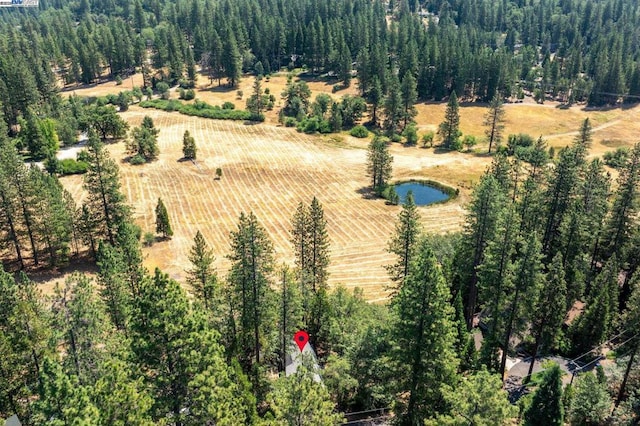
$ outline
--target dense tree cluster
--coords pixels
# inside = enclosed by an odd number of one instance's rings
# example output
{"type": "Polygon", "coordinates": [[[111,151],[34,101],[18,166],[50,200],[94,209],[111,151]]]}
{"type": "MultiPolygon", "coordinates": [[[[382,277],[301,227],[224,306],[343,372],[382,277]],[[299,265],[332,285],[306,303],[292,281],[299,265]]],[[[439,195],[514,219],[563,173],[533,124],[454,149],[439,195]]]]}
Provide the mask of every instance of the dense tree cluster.
{"type": "MultiPolygon", "coordinates": [[[[585,120],[574,142],[551,162],[543,140],[513,134],[502,148],[502,98],[535,91],[539,102],[548,97],[601,105],[640,97],[639,35],[640,8],[630,0],[452,1],[210,0],[41,0],[39,10],[0,10],[0,90],[2,97],[0,128],[0,245],[10,270],[65,264],[72,252],[88,251],[99,268],[94,278],[75,273],[45,299],[25,274],[0,271],[0,418],[17,412],[24,424],[174,424],[339,424],[343,412],[391,407],[398,424],[512,424],[517,416],[526,424],[589,424],[638,422],[639,378],[637,365],[640,289],[640,143],[615,159],[619,173],[615,183],[599,159],[588,159],[592,125],[585,120]],[[211,80],[235,86],[246,71],[258,75],[246,106],[259,117],[276,99],[262,90],[261,77],[284,67],[301,67],[337,80],[337,91],[357,76],[359,96],[317,96],[313,101],[306,81],[290,79],[282,95],[281,117],[308,133],[336,131],[359,124],[365,114],[392,139],[401,133],[410,138],[417,99],[450,100],[439,131],[445,149],[460,148],[458,99],[492,101],[485,122],[494,161],[473,190],[463,232],[439,237],[422,234],[419,213],[409,194],[387,248],[396,258],[388,268],[393,285],[390,305],[367,305],[360,292],[327,287],[330,242],[324,210],[318,199],[300,203],[290,220],[294,268],[278,264],[268,233],[253,212],[242,213],[230,237],[228,276],[217,276],[215,258],[200,231],[195,236],[186,279],[193,297],[159,269],[150,274],[142,265],[139,228],[134,225],[120,185],[118,168],[103,144],[126,137],[128,126],[116,113],[127,108],[130,96],[142,100],[142,89],[106,99],[61,99],[55,83],[92,83],[106,75],[124,77],[140,68],[149,99],[153,88],[166,97],[173,82],[192,89],[198,63],[211,80]],[[604,343],[619,343],[618,376],[584,373],[563,391],[560,370],[550,365],[539,376],[531,375],[537,355],[555,353],[594,361],[604,343]],[[79,207],[61,185],[53,156],[58,147],[75,143],[81,133],[86,139],[84,188],[87,194],[79,207]],[[519,417],[500,386],[508,356],[517,349],[533,356],[529,375],[535,391],[523,400],[519,417]],[[307,359],[293,377],[283,375],[294,330],[308,329],[325,385],[318,384],[307,359]],[[22,155],[47,160],[47,171],[25,165],[22,155]],[[476,353],[472,330],[478,321],[483,329],[481,349],[476,353]],[[566,322],[570,308],[584,305],[583,310],[566,322]]],[[[377,136],[369,146],[367,168],[373,190],[381,196],[388,189],[392,161],[385,138],[377,136]]],[[[129,152],[147,162],[157,157],[157,130],[147,116],[128,141],[129,152]]],[[[166,205],[158,198],[155,232],[166,238],[173,234],[166,205]]],[[[195,140],[186,132],[183,139],[184,158],[196,159],[195,140]]]]}

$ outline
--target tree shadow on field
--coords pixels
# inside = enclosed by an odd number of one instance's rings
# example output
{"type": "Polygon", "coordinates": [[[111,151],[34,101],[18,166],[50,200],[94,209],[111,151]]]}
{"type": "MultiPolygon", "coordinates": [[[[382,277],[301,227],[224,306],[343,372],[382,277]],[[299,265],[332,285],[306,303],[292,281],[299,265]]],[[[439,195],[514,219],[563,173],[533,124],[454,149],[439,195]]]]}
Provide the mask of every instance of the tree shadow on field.
{"type": "Polygon", "coordinates": [[[366,186],[368,187],[363,187],[356,190],[356,194],[357,193],[361,195],[363,199],[377,199],[379,198],[377,194],[371,189],[373,188],[366,186]]]}

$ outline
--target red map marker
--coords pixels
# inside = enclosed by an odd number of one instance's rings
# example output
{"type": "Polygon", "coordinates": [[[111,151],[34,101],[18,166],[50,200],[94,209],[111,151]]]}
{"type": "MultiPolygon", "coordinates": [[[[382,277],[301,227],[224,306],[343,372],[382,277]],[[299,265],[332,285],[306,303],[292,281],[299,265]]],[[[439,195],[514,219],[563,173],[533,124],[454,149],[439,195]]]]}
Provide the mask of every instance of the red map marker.
{"type": "Polygon", "coordinates": [[[301,352],[309,340],[309,336],[307,332],[303,330],[299,330],[301,331],[296,332],[294,336],[295,343],[297,344],[301,352]]]}

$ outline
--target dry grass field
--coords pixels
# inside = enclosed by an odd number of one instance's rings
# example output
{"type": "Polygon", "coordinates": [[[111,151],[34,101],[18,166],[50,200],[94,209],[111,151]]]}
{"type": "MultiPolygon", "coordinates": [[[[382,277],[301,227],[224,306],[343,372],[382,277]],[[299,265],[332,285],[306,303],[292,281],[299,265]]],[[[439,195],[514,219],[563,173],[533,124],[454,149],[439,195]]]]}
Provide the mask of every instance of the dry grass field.
{"type": "MultiPolygon", "coordinates": [[[[286,83],[286,74],[271,77],[265,84],[278,99],[275,110],[267,116],[267,123],[251,125],[236,122],[211,120],[133,107],[122,116],[133,126],[138,125],[146,114],[151,116],[160,131],[159,140],[160,156],[157,162],[140,166],[121,163],[122,188],[133,209],[135,219],[145,232],[154,230],[154,208],[158,197],[162,197],[169,211],[175,237],[144,249],[147,268],[159,267],[176,279],[183,280],[188,263],[187,256],[196,231],[201,230],[217,257],[215,265],[223,277],[228,269],[229,232],[235,228],[240,212],[252,210],[266,229],[274,244],[278,261],[293,264],[289,232],[291,215],[299,202],[309,203],[315,195],[324,206],[331,246],[330,284],[362,288],[370,301],[384,301],[388,279],[384,266],[393,260],[385,249],[400,207],[387,205],[381,200],[367,198],[363,191],[368,185],[365,167],[367,141],[346,136],[308,136],[278,125],[276,121],[280,93],[286,83]],[[198,148],[198,161],[180,162],[182,137],[186,129],[195,137],[198,148]],[[217,166],[223,169],[222,180],[214,179],[217,166]]],[[[569,144],[583,119],[589,116],[595,128],[592,156],[622,145],[631,145],[640,130],[640,108],[587,111],[578,106],[565,110],[551,104],[508,104],[505,134],[522,132],[544,137],[550,145],[559,147],[569,144]]],[[[435,153],[432,149],[406,148],[397,144],[390,147],[394,158],[394,179],[423,178],[433,179],[461,189],[461,197],[446,204],[420,208],[424,227],[429,232],[441,233],[460,229],[470,190],[490,161],[483,153],[486,147],[480,144],[474,153],[435,153]]],[[[216,83],[209,88],[207,78],[200,78],[197,98],[216,105],[230,100],[242,109],[254,79],[246,78],[242,81],[243,100],[238,99],[236,91],[218,88],[216,83]]],[[[461,131],[482,137],[485,106],[463,105],[461,109],[461,131]]],[[[434,130],[443,117],[445,104],[419,104],[417,121],[421,131],[434,130]]],[[[136,75],[117,86],[112,82],[90,87],[67,90],[78,95],[102,95],[127,89],[139,84],[140,76],[136,75]]],[[[81,177],[65,177],[62,182],[78,199],[82,197],[81,177]]],[[[314,96],[321,92],[331,93],[332,85],[312,80],[310,84],[314,96]]],[[[119,162],[124,158],[124,143],[109,146],[113,157],[119,162]]],[[[356,94],[356,85],[332,95],[356,94]]]]}

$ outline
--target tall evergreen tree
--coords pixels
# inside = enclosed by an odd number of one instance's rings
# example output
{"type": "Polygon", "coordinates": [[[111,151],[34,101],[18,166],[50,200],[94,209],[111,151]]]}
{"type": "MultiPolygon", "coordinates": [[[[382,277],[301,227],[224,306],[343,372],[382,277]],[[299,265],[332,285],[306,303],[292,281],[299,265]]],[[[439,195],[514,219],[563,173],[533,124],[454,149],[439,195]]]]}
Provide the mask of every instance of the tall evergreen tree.
{"type": "Polygon", "coordinates": [[[187,281],[197,299],[209,310],[214,310],[218,293],[218,284],[217,275],[213,265],[215,258],[211,250],[208,246],[202,234],[197,230],[193,245],[190,250],[188,257],[192,267],[187,271],[187,281]]]}
{"type": "Polygon", "coordinates": [[[502,133],[504,129],[504,122],[505,110],[499,95],[497,92],[491,101],[483,123],[487,128],[485,132],[489,144],[488,153],[491,153],[491,150],[494,145],[499,146],[502,139],[502,133]]]}
{"type": "Polygon", "coordinates": [[[110,157],[104,146],[93,132],[90,132],[87,148],[88,160],[88,170],[84,177],[84,188],[88,193],[86,203],[89,215],[87,219],[92,223],[89,229],[95,229],[98,236],[105,235],[110,243],[115,245],[117,230],[120,223],[128,219],[129,213],[124,201],[124,197],[120,190],[119,174],[117,165],[110,157]]]}
{"type": "Polygon", "coordinates": [[[145,116],[140,127],[132,128],[131,137],[127,144],[127,148],[129,153],[139,156],[146,161],[151,161],[157,158],[159,151],[157,141],[159,130],[155,128],[153,121],[149,116],[145,116]]]}
{"type": "Polygon", "coordinates": [[[369,145],[367,157],[367,172],[372,180],[372,189],[380,196],[386,187],[391,176],[393,158],[389,153],[387,144],[382,138],[374,138],[369,145]]]}
{"type": "Polygon", "coordinates": [[[562,401],[562,372],[558,365],[555,364],[544,372],[542,382],[534,394],[531,403],[527,409],[524,416],[524,424],[527,426],[562,426],[564,423],[564,409],[562,401]]]}
{"type": "Polygon", "coordinates": [[[393,75],[388,83],[387,92],[384,102],[384,120],[383,127],[387,134],[391,135],[399,133],[400,124],[403,120],[405,116],[403,105],[402,93],[400,83],[397,76],[393,75]]]}
{"type": "Polygon", "coordinates": [[[275,348],[268,331],[275,318],[273,291],[270,286],[274,264],[273,257],[273,247],[263,227],[259,224],[253,212],[246,216],[243,212],[240,216],[237,230],[231,232],[231,252],[228,257],[232,264],[228,280],[231,290],[231,301],[236,307],[238,317],[235,334],[237,337],[238,345],[235,351],[246,372],[250,372],[253,379],[254,389],[257,393],[260,379],[260,366],[271,354],[275,348]]]}
{"type": "Polygon", "coordinates": [[[560,254],[556,254],[550,266],[538,298],[535,303],[533,310],[531,329],[531,333],[534,339],[534,343],[533,354],[528,372],[528,376],[532,375],[535,362],[541,347],[550,350],[555,346],[560,335],[566,312],[567,303],[566,298],[567,292],[564,271],[560,254]]]}
{"type": "Polygon", "coordinates": [[[196,145],[195,140],[190,134],[188,130],[185,130],[183,137],[183,158],[192,160],[196,160],[197,149],[196,145]]]}
{"type": "Polygon", "coordinates": [[[407,195],[401,211],[396,222],[395,231],[389,243],[388,250],[397,257],[397,262],[387,267],[392,279],[400,285],[409,274],[410,265],[415,257],[419,238],[421,230],[420,219],[420,215],[415,204],[411,190],[407,195]]]}
{"type": "Polygon", "coordinates": [[[168,212],[161,198],[159,198],[155,209],[156,221],[156,233],[161,234],[164,239],[168,238],[174,235],[170,224],[168,212]]]}
{"type": "Polygon", "coordinates": [[[393,357],[399,368],[397,379],[399,393],[404,395],[398,403],[396,411],[399,420],[402,424],[413,425],[420,424],[424,419],[442,412],[446,405],[442,393],[442,384],[453,383],[458,362],[455,355],[454,346],[456,338],[455,326],[453,318],[454,310],[450,303],[450,294],[439,265],[427,240],[422,240],[419,244],[417,256],[411,267],[411,272],[392,301],[392,308],[398,317],[393,329],[393,337],[397,350],[393,357]]]}
{"type": "Polygon", "coordinates": [[[450,96],[445,113],[444,121],[439,126],[438,132],[442,140],[442,144],[445,149],[454,150],[458,150],[460,146],[459,138],[461,134],[459,127],[460,118],[459,115],[459,106],[457,96],[455,91],[453,91],[450,96]]]}

